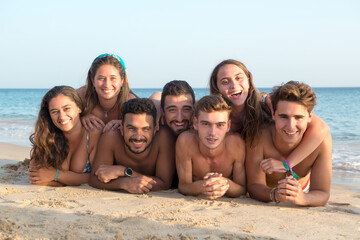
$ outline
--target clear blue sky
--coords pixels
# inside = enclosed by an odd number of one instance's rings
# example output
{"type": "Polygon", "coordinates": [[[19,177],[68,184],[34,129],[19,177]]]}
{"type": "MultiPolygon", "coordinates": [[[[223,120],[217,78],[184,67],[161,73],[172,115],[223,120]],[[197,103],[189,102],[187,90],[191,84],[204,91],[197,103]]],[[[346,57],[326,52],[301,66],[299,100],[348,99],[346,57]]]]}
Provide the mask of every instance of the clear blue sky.
{"type": "Polygon", "coordinates": [[[80,0],[74,1],[0,0],[0,88],[47,88],[57,85],[69,85],[75,87],[84,85],[87,72],[94,58],[101,53],[115,53],[124,58],[131,88],[162,88],[165,83],[174,79],[185,79],[194,87],[208,87],[208,80],[213,67],[224,59],[233,58],[244,62],[254,76],[255,86],[260,87],[270,87],[292,80],[304,81],[314,87],[360,86],[360,0],[282,1],[214,1],[210,0],[196,1],[96,1],[80,0]]]}

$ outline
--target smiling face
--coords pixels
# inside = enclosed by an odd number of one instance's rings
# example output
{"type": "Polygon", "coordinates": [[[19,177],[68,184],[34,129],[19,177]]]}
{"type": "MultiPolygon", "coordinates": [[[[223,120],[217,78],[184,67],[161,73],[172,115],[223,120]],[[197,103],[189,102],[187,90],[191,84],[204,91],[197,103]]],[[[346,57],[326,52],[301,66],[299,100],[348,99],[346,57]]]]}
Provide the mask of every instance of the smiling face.
{"type": "Polygon", "coordinates": [[[216,111],[208,113],[206,112],[200,111],[198,117],[194,117],[194,129],[198,131],[198,135],[201,143],[209,149],[216,149],[223,141],[227,132],[230,130],[229,112],[225,111],[216,111]]]}
{"type": "Polygon", "coordinates": [[[59,95],[51,99],[49,103],[49,113],[53,123],[58,128],[62,131],[64,132],[68,132],[72,130],[77,124],[81,124],[80,121],[79,114],[81,113],[81,109],[77,106],[75,102],[71,100],[71,98],[61,94],[59,94],[59,95]]]}
{"type": "Polygon", "coordinates": [[[183,131],[187,130],[190,126],[190,122],[193,111],[193,100],[191,94],[182,94],[184,95],[175,96],[169,95],[165,97],[164,110],[164,115],[166,124],[171,128],[174,133],[178,135],[183,131]]]}
{"type": "Polygon", "coordinates": [[[277,109],[273,115],[273,120],[275,121],[275,125],[276,135],[275,139],[287,144],[291,145],[295,145],[300,143],[309,123],[311,122],[312,114],[308,112],[307,108],[302,104],[298,102],[286,101],[280,100],[277,105],[277,109]]]}
{"type": "Polygon", "coordinates": [[[219,90],[223,97],[230,101],[232,105],[237,106],[243,106],[248,95],[249,87],[249,79],[241,68],[233,64],[226,64],[220,68],[217,74],[217,86],[219,90]]]}
{"type": "Polygon", "coordinates": [[[97,70],[93,80],[93,84],[97,93],[99,98],[108,99],[116,98],[120,92],[123,82],[123,80],[120,75],[118,69],[111,65],[102,65],[97,70]]]}
{"type": "Polygon", "coordinates": [[[133,153],[138,154],[142,153],[150,147],[152,142],[155,131],[153,121],[153,117],[144,113],[140,114],[127,113],[124,117],[124,121],[120,129],[123,136],[124,141],[129,150],[133,153]]]}

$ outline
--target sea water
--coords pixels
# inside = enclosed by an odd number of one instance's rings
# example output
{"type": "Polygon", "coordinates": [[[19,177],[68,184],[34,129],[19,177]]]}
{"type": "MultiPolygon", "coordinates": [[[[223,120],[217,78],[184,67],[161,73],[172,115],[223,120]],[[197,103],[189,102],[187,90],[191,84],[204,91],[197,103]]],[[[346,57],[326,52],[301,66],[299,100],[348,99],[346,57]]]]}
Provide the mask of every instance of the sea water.
{"type": "MultiPolygon", "coordinates": [[[[359,115],[360,111],[360,88],[313,88],[317,95],[317,105],[315,106],[314,113],[324,120],[329,126],[333,141],[333,169],[348,172],[360,173],[360,119],[359,115]]],[[[29,136],[33,132],[34,126],[40,106],[41,99],[48,89],[0,89],[0,142],[11,143],[24,146],[30,146],[29,136]]],[[[140,97],[149,97],[154,91],[161,91],[160,87],[152,89],[132,89],[134,93],[140,97]]],[[[209,94],[209,90],[204,88],[194,88],[196,99],[198,99],[205,95],[209,94]]],[[[270,92],[270,88],[260,88],[259,91],[270,92]]]]}

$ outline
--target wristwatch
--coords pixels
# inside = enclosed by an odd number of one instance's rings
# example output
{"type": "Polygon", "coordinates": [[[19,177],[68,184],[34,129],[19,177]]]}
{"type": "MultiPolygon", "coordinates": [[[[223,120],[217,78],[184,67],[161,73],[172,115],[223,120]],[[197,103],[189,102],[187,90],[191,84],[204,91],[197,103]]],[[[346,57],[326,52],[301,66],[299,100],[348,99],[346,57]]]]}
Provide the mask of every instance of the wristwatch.
{"type": "Polygon", "coordinates": [[[124,170],[124,176],[127,177],[131,177],[133,173],[133,170],[130,168],[126,167],[124,170]]]}

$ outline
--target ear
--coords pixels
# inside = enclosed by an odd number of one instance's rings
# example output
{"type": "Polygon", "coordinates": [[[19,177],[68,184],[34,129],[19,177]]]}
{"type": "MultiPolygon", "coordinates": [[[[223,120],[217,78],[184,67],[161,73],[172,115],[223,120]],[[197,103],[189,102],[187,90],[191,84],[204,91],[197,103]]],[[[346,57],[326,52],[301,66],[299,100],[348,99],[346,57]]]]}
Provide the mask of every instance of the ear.
{"type": "Polygon", "coordinates": [[[198,130],[198,124],[197,119],[194,115],[193,120],[193,126],[195,130],[198,130]]]}
{"type": "Polygon", "coordinates": [[[275,122],[275,111],[272,110],[271,113],[272,111],[272,118],[275,122]]]}
{"type": "Polygon", "coordinates": [[[165,113],[163,109],[161,107],[161,112],[160,121],[161,125],[165,125],[165,119],[164,121],[165,115],[165,113]]]}
{"type": "Polygon", "coordinates": [[[122,136],[124,136],[124,129],[123,122],[121,119],[121,122],[119,128],[120,131],[122,136]]]}
{"type": "Polygon", "coordinates": [[[231,120],[229,118],[228,123],[227,133],[228,132],[229,132],[231,128],[231,120]]]}
{"type": "Polygon", "coordinates": [[[309,114],[308,124],[309,123],[310,123],[312,119],[313,115],[313,111],[312,110],[309,114]]]}

